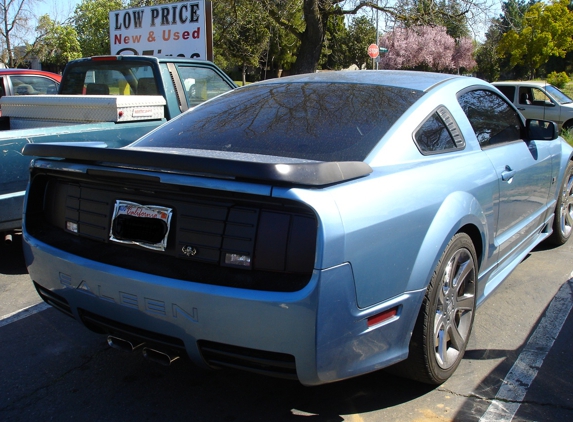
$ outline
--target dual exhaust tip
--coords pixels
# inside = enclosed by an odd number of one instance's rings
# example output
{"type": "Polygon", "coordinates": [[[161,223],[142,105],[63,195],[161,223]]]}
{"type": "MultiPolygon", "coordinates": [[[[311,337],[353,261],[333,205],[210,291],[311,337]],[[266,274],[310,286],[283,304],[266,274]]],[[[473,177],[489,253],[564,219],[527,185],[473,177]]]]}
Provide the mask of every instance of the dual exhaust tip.
{"type": "Polygon", "coordinates": [[[130,352],[133,352],[141,348],[144,357],[149,360],[164,366],[168,366],[181,357],[177,354],[174,354],[170,351],[159,350],[155,348],[147,347],[144,342],[135,342],[110,335],[107,338],[108,345],[113,348],[130,352]]]}

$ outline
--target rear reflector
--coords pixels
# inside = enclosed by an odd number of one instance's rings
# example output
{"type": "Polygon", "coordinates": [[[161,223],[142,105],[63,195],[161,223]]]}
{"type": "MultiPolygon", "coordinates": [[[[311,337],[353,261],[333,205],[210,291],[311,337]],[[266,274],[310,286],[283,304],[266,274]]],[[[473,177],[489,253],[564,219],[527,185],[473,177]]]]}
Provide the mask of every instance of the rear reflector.
{"type": "Polygon", "coordinates": [[[393,318],[397,315],[398,307],[395,307],[388,310],[382,312],[373,316],[368,318],[367,321],[368,327],[371,327],[379,324],[392,318],[393,318]]]}

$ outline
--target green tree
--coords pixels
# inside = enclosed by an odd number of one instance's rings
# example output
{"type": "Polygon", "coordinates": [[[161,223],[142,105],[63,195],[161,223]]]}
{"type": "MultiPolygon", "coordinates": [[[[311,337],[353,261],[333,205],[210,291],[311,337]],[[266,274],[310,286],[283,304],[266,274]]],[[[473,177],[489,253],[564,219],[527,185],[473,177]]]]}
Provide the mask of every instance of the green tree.
{"type": "MultiPolygon", "coordinates": [[[[439,17],[443,19],[449,16],[453,16],[451,11],[445,10],[432,6],[433,2],[429,2],[430,7],[418,10],[407,17],[404,13],[404,9],[398,4],[374,1],[311,0],[261,0],[270,15],[277,23],[297,37],[300,42],[293,69],[293,73],[310,73],[315,71],[321,55],[323,45],[326,39],[327,30],[330,20],[338,16],[355,15],[366,9],[377,10],[384,16],[391,18],[395,21],[401,21],[407,18],[411,24],[421,24],[434,21],[439,17]],[[283,18],[282,11],[287,3],[302,9],[302,15],[304,19],[304,28],[296,28],[283,18]]],[[[485,0],[457,0],[460,7],[459,14],[457,11],[455,16],[466,15],[471,10],[471,6],[479,6],[485,0]]]]}
{"type": "Polygon", "coordinates": [[[78,41],[80,45],[83,56],[105,55],[110,53],[109,24],[109,12],[121,9],[125,7],[124,3],[120,0],[83,0],[75,9],[72,19],[73,25],[78,35],[78,41]]]}
{"type": "Polygon", "coordinates": [[[346,60],[348,47],[347,43],[348,31],[345,24],[343,16],[340,16],[330,19],[326,28],[325,40],[324,40],[320,59],[318,65],[321,69],[336,70],[342,69],[346,60]]]}
{"type": "Polygon", "coordinates": [[[551,56],[563,57],[573,49],[573,14],[568,10],[568,0],[558,0],[551,4],[537,3],[531,6],[525,14],[521,31],[510,30],[503,35],[498,48],[499,54],[503,57],[509,57],[511,66],[520,65],[527,67],[530,78],[534,78],[538,69],[546,63],[551,56]]]}
{"type": "Polygon", "coordinates": [[[54,21],[47,15],[42,15],[39,20],[36,29],[38,36],[34,43],[30,46],[30,50],[43,64],[48,66],[55,71],[62,70],[68,61],[82,57],[82,54],[76,31],[70,24],[60,24],[54,21]]]}
{"type": "Polygon", "coordinates": [[[376,43],[376,27],[367,16],[362,15],[360,16],[353,17],[349,25],[346,41],[346,55],[343,64],[344,67],[348,67],[352,65],[356,65],[360,68],[367,65],[371,59],[368,55],[367,50],[368,46],[372,43],[376,43]]]}
{"type": "Polygon", "coordinates": [[[213,8],[215,33],[214,40],[223,49],[225,58],[240,65],[242,70],[242,80],[245,85],[248,67],[258,67],[263,53],[268,47],[270,36],[268,16],[261,7],[260,3],[247,0],[235,0],[228,2],[218,1],[214,3],[213,8]]]}
{"type": "Polygon", "coordinates": [[[475,55],[477,66],[477,76],[489,81],[495,81],[499,79],[501,73],[500,66],[500,58],[497,51],[499,43],[503,34],[501,32],[499,26],[491,24],[485,35],[485,40],[477,49],[475,55]]]}

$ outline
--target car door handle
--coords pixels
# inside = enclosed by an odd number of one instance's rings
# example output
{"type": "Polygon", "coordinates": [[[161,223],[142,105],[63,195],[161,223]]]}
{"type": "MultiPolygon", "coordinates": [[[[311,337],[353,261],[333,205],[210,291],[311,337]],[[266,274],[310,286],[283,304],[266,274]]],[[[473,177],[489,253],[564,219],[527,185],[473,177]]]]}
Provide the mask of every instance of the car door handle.
{"type": "Polygon", "coordinates": [[[508,164],[507,166],[506,164],[505,169],[501,174],[502,180],[504,181],[508,181],[512,179],[515,174],[515,171],[511,169],[511,168],[508,164]]]}
{"type": "Polygon", "coordinates": [[[518,110],[522,111],[526,109],[522,107],[518,107],[518,110]]]}

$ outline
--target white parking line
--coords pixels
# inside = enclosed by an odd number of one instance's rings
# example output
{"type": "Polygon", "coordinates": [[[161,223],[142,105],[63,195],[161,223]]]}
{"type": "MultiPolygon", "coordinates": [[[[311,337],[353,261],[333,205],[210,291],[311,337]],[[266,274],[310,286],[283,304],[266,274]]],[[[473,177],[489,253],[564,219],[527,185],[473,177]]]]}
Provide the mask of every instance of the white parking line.
{"type": "Polygon", "coordinates": [[[544,316],[511,369],[504,380],[495,398],[479,421],[481,422],[511,421],[515,415],[530,386],[542,365],[543,361],[554,343],[573,306],[573,277],[562,286],[551,302],[544,316]]]}
{"type": "Polygon", "coordinates": [[[46,302],[42,302],[37,304],[6,315],[0,317],[0,327],[2,327],[37,313],[45,310],[51,307],[46,302]]]}

